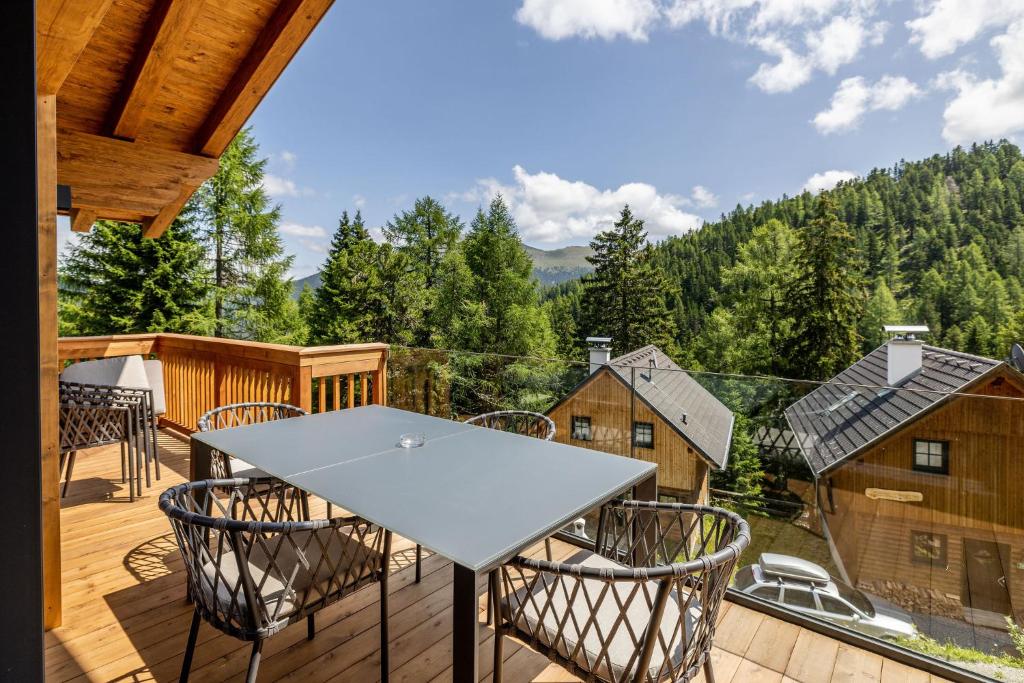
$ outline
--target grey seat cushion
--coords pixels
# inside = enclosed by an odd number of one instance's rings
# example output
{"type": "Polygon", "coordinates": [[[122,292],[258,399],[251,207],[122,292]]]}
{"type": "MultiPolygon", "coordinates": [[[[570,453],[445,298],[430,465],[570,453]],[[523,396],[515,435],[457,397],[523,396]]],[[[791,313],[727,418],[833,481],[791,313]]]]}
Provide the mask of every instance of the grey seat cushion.
{"type": "Polygon", "coordinates": [[[142,356],[135,355],[86,361],[72,364],[63,370],[60,375],[61,381],[139,389],[151,389],[142,356]]]}
{"type": "Polygon", "coordinates": [[[264,471],[239,458],[231,457],[230,462],[231,476],[234,478],[262,478],[271,477],[271,475],[264,471]]]}
{"type": "MultiPolygon", "coordinates": [[[[516,628],[528,636],[535,635],[542,644],[555,648],[562,657],[569,659],[604,680],[630,680],[636,667],[636,655],[652,614],[642,589],[629,600],[635,585],[632,581],[613,583],[597,610],[596,622],[600,627],[600,637],[593,624],[587,629],[593,605],[602,590],[603,582],[595,579],[583,579],[583,585],[573,593],[577,579],[571,578],[554,590],[554,595],[548,600],[545,589],[539,583],[534,589],[534,603],[525,595],[526,587],[517,592],[516,604],[525,599],[525,604],[515,623],[516,628]],[[595,662],[602,649],[602,642],[615,627],[607,655],[595,662]],[[614,627],[620,616],[620,604],[624,604],[629,602],[624,622],[614,627]],[[580,630],[584,630],[583,647],[573,655],[580,640],[580,630]],[[564,622],[562,636],[557,636],[560,626],[564,622]],[[618,593],[618,602],[610,591],[618,593]]],[[[694,598],[685,616],[685,634],[674,633],[679,623],[679,596],[673,591],[661,619],[660,632],[665,644],[673,643],[669,669],[679,665],[682,661],[701,614],[701,604],[694,598]]],[[[583,550],[564,562],[595,568],[623,568],[620,564],[590,551],[583,550]]],[[[666,660],[662,645],[655,645],[648,673],[655,681],[666,660]]],[[[649,581],[646,590],[652,601],[657,591],[657,582],[649,581]]],[[[505,597],[501,604],[506,619],[510,619],[509,598],[505,597]]]]}
{"type": "Polygon", "coordinates": [[[152,391],[153,403],[153,408],[155,415],[160,416],[166,414],[166,402],[163,379],[162,364],[160,360],[154,359],[148,359],[144,361],[144,367],[148,382],[152,391]]]}
{"type": "MultiPolygon", "coordinates": [[[[312,538],[313,531],[301,531],[290,534],[292,542],[280,535],[271,535],[267,541],[267,552],[258,544],[254,545],[248,560],[249,571],[256,589],[266,606],[267,614],[273,622],[285,621],[297,611],[327,595],[354,588],[373,577],[373,569],[381,563],[381,553],[349,536],[349,527],[336,530],[323,529],[316,532],[320,540],[312,538]],[[321,563],[322,556],[321,541],[326,546],[327,560],[321,563]],[[278,555],[272,564],[268,553],[278,555]]],[[[225,551],[219,561],[220,575],[213,560],[203,564],[202,588],[207,604],[212,604],[215,586],[217,603],[223,612],[231,613],[233,599],[244,612],[246,608],[246,599],[242,588],[234,553],[225,551]]]]}

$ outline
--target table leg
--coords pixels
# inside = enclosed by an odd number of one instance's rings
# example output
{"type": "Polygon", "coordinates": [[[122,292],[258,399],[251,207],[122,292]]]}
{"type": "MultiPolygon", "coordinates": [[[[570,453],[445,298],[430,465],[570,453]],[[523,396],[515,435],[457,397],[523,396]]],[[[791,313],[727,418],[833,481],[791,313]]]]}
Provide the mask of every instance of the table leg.
{"type": "Polygon", "coordinates": [[[633,500],[639,500],[652,501],[657,500],[657,471],[655,470],[648,478],[636,484],[633,489],[633,500]]]}
{"type": "Polygon", "coordinates": [[[212,449],[207,445],[195,439],[190,439],[190,481],[197,481],[211,478],[211,453],[212,449]]]}
{"type": "MultiPolygon", "coordinates": [[[[643,531],[641,521],[642,515],[634,518],[632,534],[637,541],[634,546],[632,561],[634,566],[651,566],[656,558],[657,535],[656,520],[643,531]],[[638,538],[642,533],[644,538],[641,542],[638,538]]],[[[648,478],[635,485],[633,491],[633,499],[641,501],[657,501],[657,471],[655,470],[648,478]]]]}
{"type": "Polygon", "coordinates": [[[455,563],[454,568],[453,605],[453,683],[479,683],[479,636],[478,632],[479,608],[478,577],[477,572],[455,563]]]}

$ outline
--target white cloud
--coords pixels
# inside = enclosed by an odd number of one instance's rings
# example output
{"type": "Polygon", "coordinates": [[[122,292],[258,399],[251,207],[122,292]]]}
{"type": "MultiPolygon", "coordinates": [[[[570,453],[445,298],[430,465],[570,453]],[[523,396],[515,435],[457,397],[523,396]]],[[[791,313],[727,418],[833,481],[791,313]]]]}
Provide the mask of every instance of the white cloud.
{"type": "Polygon", "coordinates": [[[703,208],[708,208],[716,206],[718,202],[718,197],[704,186],[698,185],[693,187],[690,200],[695,206],[703,208]]]}
{"type": "Polygon", "coordinates": [[[814,193],[834,188],[840,182],[850,180],[857,177],[856,173],[850,171],[838,170],[829,170],[812,175],[805,183],[802,190],[814,193]]]}
{"type": "Polygon", "coordinates": [[[933,0],[922,5],[920,16],[905,23],[911,34],[910,42],[919,45],[921,52],[931,60],[951,54],[959,47],[971,41],[987,30],[1008,25],[1024,16],[1024,3],[1019,0],[933,0]]]}
{"type": "Polygon", "coordinates": [[[918,86],[904,77],[885,75],[872,85],[861,76],[844,79],[839,85],[831,99],[829,108],[818,113],[812,121],[820,133],[826,134],[845,131],[854,128],[868,111],[883,110],[897,110],[903,107],[912,99],[919,97],[923,94],[918,86]]]}
{"type": "Polygon", "coordinates": [[[936,81],[936,87],[957,91],[944,110],[943,137],[949,142],[958,144],[1010,135],[1024,130],[1024,18],[1010,25],[1006,33],[992,38],[991,43],[1002,72],[999,78],[982,79],[961,69],[940,74],[936,81]]]}
{"type": "Polygon", "coordinates": [[[325,229],[318,225],[308,226],[292,222],[284,222],[278,227],[281,233],[293,236],[308,238],[323,238],[327,237],[327,233],[325,229]]]}
{"type": "Polygon", "coordinates": [[[763,51],[779,58],[775,64],[764,63],[760,64],[756,72],[750,77],[749,81],[765,92],[772,93],[790,92],[809,81],[813,71],[813,63],[805,57],[799,55],[790,48],[787,43],[773,35],[755,39],[752,43],[763,51]]]}
{"type": "Polygon", "coordinates": [[[860,16],[847,16],[837,15],[825,26],[819,30],[808,32],[805,41],[810,51],[812,61],[820,68],[831,76],[838,68],[855,60],[865,44],[879,45],[884,39],[884,34],[887,27],[886,22],[876,22],[869,26],[860,16]]]}
{"type": "Polygon", "coordinates": [[[513,168],[514,182],[507,186],[492,178],[479,181],[474,195],[478,201],[486,201],[500,193],[509,205],[524,240],[535,243],[581,242],[608,228],[614,223],[625,204],[629,204],[634,214],[645,220],[648,233],[652,239],[688,232],[700,226],[703,219],[682,209],[693,201],[686,197],[661,193],[652,185],[639,182],[627,183],[615,189],[599,189],[585,182],[564,179],[553,173],[541,172],[531,174],[518,165],[513,168]]]}
{"type": "Polygon", "coordinates": [[[302,246],[315,253],[324,254],[328,253],[328,245],[323,242],[319,242],[308,239],[300,239],[299,241],[302,246]]]}
{"type": "Polygon", "coordinates": [[[353,203],[357,209],[362,209],[366,204],[366,198],[359,194],[355,194],[352,199],[353,203]]]}
{"type": "Polygon", "coordinates": [[[645,41],[652,26],[659,18],[661,10],[658,0],[524,0],[515,15],[518,22],[532,28],[545,38],[552,40],[560,40],[574,36],[611,40],[621,36],[636,41],[645,41]]]}
{"type": "Polygon", "coordinates": [[[312,188],[298,186],[293,180],[269,173],[264,175],[263,182],[263,188],[271,197],[304,197],[313,196],[315,193],[312,188]]]}
{"type": "Polygon", "coordinates": [[[279,155],[279,157],[283,163],[289,170],[294,169],[297,159],[298,158],[296,154],[288,150],[282,150],[279,155]]]}

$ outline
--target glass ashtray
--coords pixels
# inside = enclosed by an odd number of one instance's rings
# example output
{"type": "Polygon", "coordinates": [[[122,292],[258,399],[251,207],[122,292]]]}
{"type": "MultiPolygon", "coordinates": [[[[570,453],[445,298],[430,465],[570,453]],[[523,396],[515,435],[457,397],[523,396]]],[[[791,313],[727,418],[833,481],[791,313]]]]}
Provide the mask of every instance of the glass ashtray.
{"type": "Polygon", "coordinates": [[[425,435],[422,433],[405,433],[400,436],[398,445],[403,448],[417,448],[423,446],[425,442],[425,435]]]}

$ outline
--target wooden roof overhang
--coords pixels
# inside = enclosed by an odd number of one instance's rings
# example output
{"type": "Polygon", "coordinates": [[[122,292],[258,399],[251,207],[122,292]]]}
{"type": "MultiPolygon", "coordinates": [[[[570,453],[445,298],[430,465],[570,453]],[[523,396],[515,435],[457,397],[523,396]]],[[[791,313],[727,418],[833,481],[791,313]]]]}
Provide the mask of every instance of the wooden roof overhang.
{"type": "Polygon", "coordinates": [[[71,186],[72,229],[87,232],[96,219],[114,219],[142,223],[149,238],[161,235],[197,188],[217,171],[219,158],[328,9],[334,0],[37,0],[37,82],[39,94],[56,95],[57,157],[58,184],[71,186]]]}

